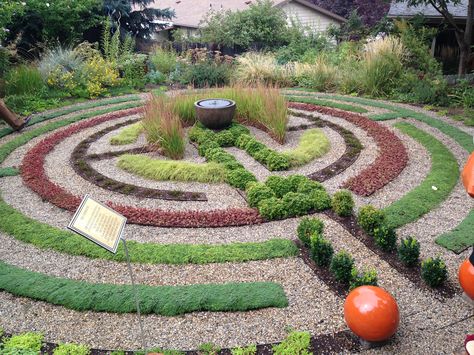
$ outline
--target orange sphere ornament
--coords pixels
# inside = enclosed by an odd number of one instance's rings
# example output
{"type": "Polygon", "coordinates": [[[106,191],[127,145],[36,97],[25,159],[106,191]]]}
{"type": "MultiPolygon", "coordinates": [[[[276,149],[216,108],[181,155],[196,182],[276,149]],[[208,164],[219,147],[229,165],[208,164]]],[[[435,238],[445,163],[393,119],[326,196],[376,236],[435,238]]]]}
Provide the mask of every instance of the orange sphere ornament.
{"type": "Polygon", "coordinates": [[[352,290],[346,299],[344,306],[344,312],[345,320],[349,328],[358,336],[365,341],[374,342],[384,341],[391,337],[397,330],[399,323],[399,313],[398,306],[394,298],[387,292],[380,287],[372,286],[362,286],[352,290]]]}
{"type": "Polygon", "coordinates": [[[459,269],[458,276],[460,284],[462,288],[467,296],[474,300],[474,264],[473,266],[474,260],[474,249],[470,259],[465,260],[461,265],[459,269]]]}

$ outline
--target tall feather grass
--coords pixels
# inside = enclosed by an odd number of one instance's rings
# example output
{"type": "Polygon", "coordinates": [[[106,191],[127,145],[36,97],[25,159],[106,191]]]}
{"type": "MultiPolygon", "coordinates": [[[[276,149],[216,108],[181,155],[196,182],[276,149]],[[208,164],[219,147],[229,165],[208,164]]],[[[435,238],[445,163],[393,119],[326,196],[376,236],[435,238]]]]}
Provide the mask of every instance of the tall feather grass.
{"type": "Polygon", "coordinates": [[[234,73],[234,79],[239,83],[249,85],[264,84],[268,85],[289,86],[293,85],[293,65],[291,64],[279,65],[274,55],[255,52],[249,52],[237,58],[237,67],[234,73]]]}
{"type": "Polygon", "coordinates": [[[184,156],[185,146],[185,141],[183,125],[178,115],[173,110],[172,104],[163,97],[158,97],[154,96],[145,106],[145,114],[142,121],[146,136],[148,141],[159,146],[164,155],[172,159],[180,159],[184,156]]]}
{"type": "Polygon", "coordinates": [[[14,69],[9,72],[6,76],[5,91],[7,95],[22,95],[35,94],[39,95],[44,88],[45,88],[45,84],[39,71],[35,67],[24,65],[20,65],[14,69]]]}

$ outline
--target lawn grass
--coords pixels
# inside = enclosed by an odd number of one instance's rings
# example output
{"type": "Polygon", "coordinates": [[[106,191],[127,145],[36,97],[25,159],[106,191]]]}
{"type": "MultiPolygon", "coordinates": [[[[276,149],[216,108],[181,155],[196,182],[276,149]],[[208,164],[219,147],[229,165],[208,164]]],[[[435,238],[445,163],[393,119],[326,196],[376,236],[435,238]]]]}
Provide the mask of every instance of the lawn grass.
{"type": "MultiPolygon", "coordinates": [[[[92,101],[84,103],[85,104],[76,105],[48,113],[40,114],[31,119],[28,126],[31,126],[44,121],[52,119],[79,111],[99,107],[109,105],[118,104],[120,103],[137,101],[141,100],[141,96],[129,96],[125,97],[120,97],[102,100],[92,101]]],[[[0,138],[1,138],[13,132],[14,131],[10,127],[6,127],[0,130],[0,138]]]]}
{"type": "Polygon", "coordinates": [[[138,122],[133,124],[122,129],[117,135],[113,136],[110,140],[110,145],[125,145],[135,143],[140,135],[144,130],[142,122],[138,122]]]}
{"type": "Polygon", "coordinates": [[[448,232],[441,235],[436,239],[436,243],[444,247],[457,253],[459,253],[470,247],[474,245],[474,209],[471,210],[467,217],[453,230],[448,232]]]}
{"type": "MultiPolygon", "coordinates": [[[[127,243],[130,253],[131,262],[136,263],[163,264],[199,264],[233,262],[243,262],[253,260],[262,260],[275,258],[296,256],[298,251],[293,242],[285,239],[271,239],[265,242],[237,243],[217,245],[211,244],[166,244],[138,243],[132,240],[127,243]]],[[[118,251],[115,255],[97,246],[86,239],[71,232],[59,229],[34,220],[24,215],[4,202],[0,200],[0,231],[12,236],[20,241],[31,244],[41,249],[47,249],[71,255],[78,255],[93,258],[111,260],[125,263],[126,259],[122,244],[119,245],[118,251]]]]}
{"type": "MultiPolygon", "coordinates": [[[[251,282],[247,283],[205,284],[180,286],[155,286],[137,285],[140,298],[140,307],[143,314],[157,314],[165,316],[175,316],[198,311],[227,312],[245,311],[271,307],[283,308],[288,306],[288,301],[281,285],[270,282],[251,282]]],[[[86,311],[120,313],[132,313],[136,312],[133,286],[129,285],[97,284],[49,276],[25,270],[0,262],[0,289],[15,295],[32,299],[43,301],[77,311],[86,311]]]]}
{"type": "Polygon", "coordinates": [[[308,163],[313,160],[322,156],[328,152],[330,148],[330,141],[321,129],[311,129],[304,132],[301,137],[298,146],[295,148],[282,153],[289,158],[290,164],[293,167],[301,166],[308,163]]]}
{"type": "Polygon", "coordinates": [[[352,105],[341,103],[331,101],[318,98],[308,98],[293,96],[288,96],[288,101],[292,102],[296,102],[305,103],[334,108],[357,113],[366,113],[369,111],[364,108],[352,105]]]}
{"type": "Polygon", "coordinates": [[[226,175],[226,169],[220,164],[212,162],[206,163],[194,163],[186,161],[164,160],[154,159],[150,157],[142,155],[124,154],[118,158],[118,167],[126,171],[146,178],[161,181],[182,181],[186,182],[190,181],[208,183],[221,183],[225,181],[226,175]]]}
{"type": "Polygon", "coordinates": [[[392,227],[397,228],[416,220],[436,207],[447,198],[457,183],[459,176],[459,168],[456,160],[452,153],[439,141],[427,133],[407,123],[397,123],[394,126],[420,143],[429,151],[432,161],[430,172],[423,182],[400,199],[384,209],[388,222],[392,227]],[[432,189],[434,185],[437,190],[432,189]]]}
{"type": "Polygon", "coordinates": [[[6,167],[4,168],[0,168],[0,177],[15,176],[19,175],[19,173],[20,173],[18,169],[13,167],[6,167]]]}
{"type": "Polygon", "coordinates": [[[372,120],[377,121],[383,121],[400,118],[403,117],[397,112],[387,112],[389,113],[375,114],[367,116],[372,120]]]}

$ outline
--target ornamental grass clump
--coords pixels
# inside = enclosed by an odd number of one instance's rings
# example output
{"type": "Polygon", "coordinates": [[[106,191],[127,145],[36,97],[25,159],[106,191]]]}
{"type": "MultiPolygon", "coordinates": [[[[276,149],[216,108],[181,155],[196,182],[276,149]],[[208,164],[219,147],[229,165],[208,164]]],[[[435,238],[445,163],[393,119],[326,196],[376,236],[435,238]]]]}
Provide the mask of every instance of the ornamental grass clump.
{"type": "Polygon", "coordinates": [[[149,142],[157,145],[161,150],[164,155],[172,159],[181,159],[184,155],[185,147],[184,130],[179,116],[174,113],[172,107],[164,98],[154,96],[147,104],[145,107],[145,114],[142,122],[147,138],[149,142]]]}
{"type": "Polygon", "coordinates": [[[426,284],[434,288],[441,286],[446,280],[448,275],[447,270],[446,264],[439,257],[434,258],[429,258],[422,261],[421,268],[421,275],[426,284]]]}

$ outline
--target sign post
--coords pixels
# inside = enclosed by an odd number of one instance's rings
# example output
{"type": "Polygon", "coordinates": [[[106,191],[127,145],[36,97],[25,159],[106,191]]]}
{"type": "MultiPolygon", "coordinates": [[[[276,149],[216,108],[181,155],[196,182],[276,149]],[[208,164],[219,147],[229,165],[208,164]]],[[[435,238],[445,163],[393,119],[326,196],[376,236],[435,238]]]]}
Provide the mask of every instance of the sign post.
{"type": "Polygon", "coordinates": [[[78,234],[85,237],[98,245],[115,254],[117,250],[120,240],[122,240],[128,268],[133,288],[142,340],[142,345],[146,355],[147,353],[146,339],[143,324],[141,317],[139,293],[135,282],[126,241],[123,237],[123,233],[126,222],[126,218],[109,207],[97,201],[86,195],[83,199],[79,207],[68,226],[69,229],[78,234]]]}

